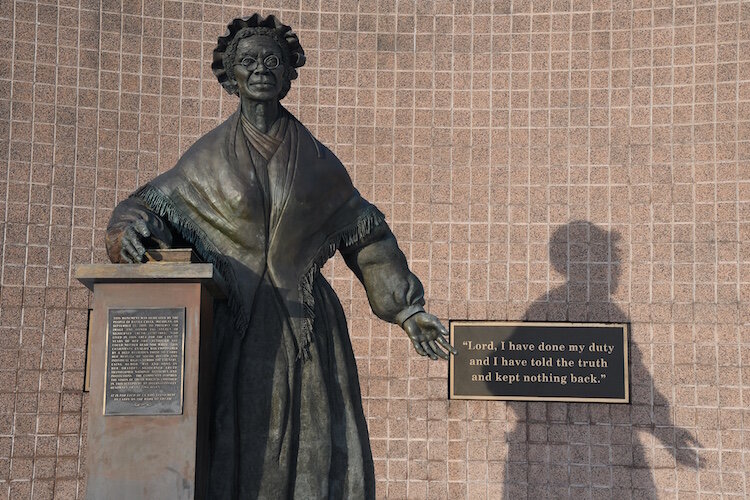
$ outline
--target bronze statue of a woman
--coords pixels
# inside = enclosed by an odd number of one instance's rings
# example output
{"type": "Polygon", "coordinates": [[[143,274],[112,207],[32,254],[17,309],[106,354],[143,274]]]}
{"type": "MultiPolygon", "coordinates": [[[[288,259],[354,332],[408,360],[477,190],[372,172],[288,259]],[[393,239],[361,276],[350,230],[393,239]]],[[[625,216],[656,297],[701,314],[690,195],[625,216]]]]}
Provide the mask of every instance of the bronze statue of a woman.
{"type": "Polygon", "coordinates": [[[364,286],[373,312],[382,319],[402,326],[421,355],[447,358],[446,350],[454,352],[438,319],[424,311],[423,286],[412,273],[380,210],[359,195],[341,162],[280,104],[306,58],[295,32],[274,17],[257,15],[233,20],[214,51],[213,71],[226,91],[241,97],[237,112],[198,140],[171,169],[143,186],[115,208],[107,231],[107,249],[112,262],[143,262],[146,247],[191,245],[203,260],[214,264],[229,286],[228,299],[214,304],[214,383],[211,424],[210,498],[373,498],[375,489],[374,472],[355,363],[343,310],[330,284],[320,275],[320,268],[338,250],[364,286]]]}

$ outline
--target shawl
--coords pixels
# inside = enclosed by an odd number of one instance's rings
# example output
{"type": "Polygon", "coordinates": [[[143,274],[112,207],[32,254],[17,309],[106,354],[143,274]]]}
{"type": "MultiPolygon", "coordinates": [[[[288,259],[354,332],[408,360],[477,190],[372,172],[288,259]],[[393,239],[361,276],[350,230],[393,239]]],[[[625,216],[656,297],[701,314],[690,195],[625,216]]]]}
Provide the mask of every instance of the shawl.
{"type": "Polygon", "coordinates": [[[228,301],[234,317],[234,326],[240,336],[246,334],[256,291],[264,277],[271,282],[286,310],[297,346],[297,359],[309,359],[314,317],[313,279],[325,262],[332,257],[339,247],[357,243],[384,221],[383,213],[359,195],[342,163],[296,119],[282,107],[286,124],[281,143],[269,159],[264,172],[253,163],[242,128],[239,110],[217,127],[200,138],[187,150],[174,167],[137,190],[133,195],[170,224],[195,250],[203,260],[214,264],[228,285],[228,301]],[[267,175],[268,189],[264,191],[260,175],[267,175]]]}

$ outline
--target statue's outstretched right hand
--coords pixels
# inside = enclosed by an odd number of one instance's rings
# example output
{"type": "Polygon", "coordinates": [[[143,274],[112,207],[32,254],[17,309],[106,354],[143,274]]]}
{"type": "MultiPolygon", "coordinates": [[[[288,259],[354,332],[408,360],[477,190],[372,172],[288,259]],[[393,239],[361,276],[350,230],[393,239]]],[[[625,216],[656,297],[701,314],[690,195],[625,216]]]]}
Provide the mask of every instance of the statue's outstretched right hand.
{"type": "Polygon", "coordinates": [[[403,323],[403,327],[413,344],[416,351],[423,356],[429,356],[432,360],[437,360],[438,358],[449,359],[447,351],[455,355],[457,351],[446,339],[448,332],[437,317],[425,312],[418,312],[410,317],[403,323]]]}

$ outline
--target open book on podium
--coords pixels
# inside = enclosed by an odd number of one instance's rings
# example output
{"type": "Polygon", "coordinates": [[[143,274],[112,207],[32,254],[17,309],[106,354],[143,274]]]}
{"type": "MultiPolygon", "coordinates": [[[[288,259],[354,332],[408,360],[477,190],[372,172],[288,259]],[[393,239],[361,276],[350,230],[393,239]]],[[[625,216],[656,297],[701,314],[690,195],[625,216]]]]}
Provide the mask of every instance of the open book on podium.
{"type": "Polygon", "coordinates": [[[87,452],[87,497],[93,499],[200,499],[206,496],[208,457],[208,438],[212,379],[211,346],[214,299],[225,296],[225,285],[212,264],[198,263],[190,251],[160,251],[150,254],[148,264],[99,264],[79,265],[74,276],[94,293],[89,343],[90,389],[87,452]]]}

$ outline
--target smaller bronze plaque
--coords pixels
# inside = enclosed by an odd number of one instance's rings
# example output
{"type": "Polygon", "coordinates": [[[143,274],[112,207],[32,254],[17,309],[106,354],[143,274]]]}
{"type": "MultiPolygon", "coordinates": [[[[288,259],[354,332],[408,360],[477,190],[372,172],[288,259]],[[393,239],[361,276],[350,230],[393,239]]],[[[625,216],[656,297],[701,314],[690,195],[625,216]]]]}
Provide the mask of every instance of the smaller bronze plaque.
{"type": "Polygon", "coordinates": [[[481,321],[450,321],[451,344],[458,350],[457,356],[451,356],[449,370],[449,397],[453,399],[629,403],[628,348],[628,324],[561,323],[481,321]]]}
{"type": "Polygon", "coordinates": [[[170,263],[174,262],[193,263],[201,262],[198,257],[192,249],[177,248],[175,249],[150,249],[146,251],[146,258],[148,263],[170,263]]]}
{"type": "Polygon", "coordinates": [[[107,351],[104,408],[104,415],[178,415],[182,413],[185,327],[185,308],[140,308],[136,309],[108,309],[107,351]]]}

